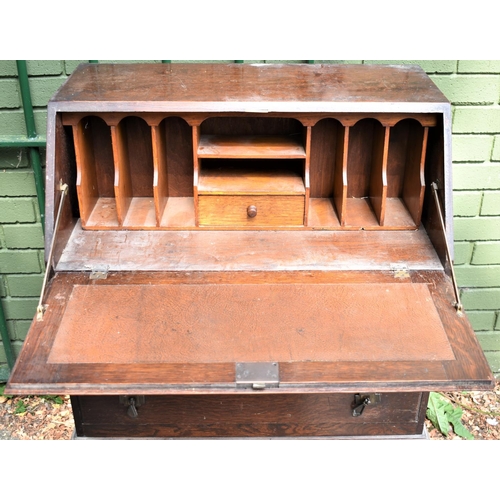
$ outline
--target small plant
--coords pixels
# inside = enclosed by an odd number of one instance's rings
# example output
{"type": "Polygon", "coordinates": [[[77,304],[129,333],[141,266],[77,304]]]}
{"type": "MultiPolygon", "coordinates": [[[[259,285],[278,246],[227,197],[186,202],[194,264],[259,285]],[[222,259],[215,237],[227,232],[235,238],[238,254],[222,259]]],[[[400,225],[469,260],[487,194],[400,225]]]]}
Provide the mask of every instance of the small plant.
{"type": "Polygon", "coordinates": [[[5,389],[5,384],[0,384],[0,397],[3,397],[7,399],[11,399],[14,397],[11,395],[7,395],[4,393],[5,389]]]}
{"type": "Polygon", "coordinates": [[[42,395],[44,396],[40,396],[43,400],[47,400],[51,401],[55,404],[63,404],[63,400],[60,396],[46,395],[42,395]]]}
{"type": "Polygon", "coordinates": [[[439,393],[430,392],[426,416],[431,421],[435,428],[439,430],[444,436],[448,436],[450,425],[453,427],[453,431],[459,436],[470,440],[474,439],[473,435],[465,428],[461,421],[463,412],[461,408],[453,406],[448,399],[439,393]]]}
{"type": "Polygon", "coordinates": [[[27,412],[27,409],[22,399],[20,399],[17,403],[15,410],[15,414],[23,414],[27,412]]]}

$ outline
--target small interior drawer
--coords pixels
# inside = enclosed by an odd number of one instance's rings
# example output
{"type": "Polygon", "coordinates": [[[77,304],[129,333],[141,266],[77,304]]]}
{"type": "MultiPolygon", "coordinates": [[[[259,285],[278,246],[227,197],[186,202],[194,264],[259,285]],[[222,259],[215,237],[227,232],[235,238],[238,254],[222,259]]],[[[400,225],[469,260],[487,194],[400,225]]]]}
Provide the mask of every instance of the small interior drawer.
{"type": "Polygon", "coordinates": [[[299,226],[304,224],[304,213],[305,197],[300,195],[296,196],[260,196],[256,195],[242,196],[202,196],[198,199],[199,221],[199,226],[224,226],[265,227],[299,226]]]}

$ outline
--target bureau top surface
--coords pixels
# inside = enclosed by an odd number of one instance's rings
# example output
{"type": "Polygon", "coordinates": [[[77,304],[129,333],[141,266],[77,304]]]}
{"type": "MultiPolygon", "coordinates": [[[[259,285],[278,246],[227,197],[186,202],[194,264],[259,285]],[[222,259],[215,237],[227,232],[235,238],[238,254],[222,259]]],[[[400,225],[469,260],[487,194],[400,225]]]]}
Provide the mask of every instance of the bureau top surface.
{"type": "Polygon", "coordinates": [[[57,104],[58,110],[114,110],[210,112],[293,112],[352,111],[364,109],[395,111],[401,110],[428,111],[438,111],[449,104],[446,98],[419,66],[293,64],[221,64],[173,63],[169,64],[86,64],[80,65],[52,99],[53,105],[57,104]]]}

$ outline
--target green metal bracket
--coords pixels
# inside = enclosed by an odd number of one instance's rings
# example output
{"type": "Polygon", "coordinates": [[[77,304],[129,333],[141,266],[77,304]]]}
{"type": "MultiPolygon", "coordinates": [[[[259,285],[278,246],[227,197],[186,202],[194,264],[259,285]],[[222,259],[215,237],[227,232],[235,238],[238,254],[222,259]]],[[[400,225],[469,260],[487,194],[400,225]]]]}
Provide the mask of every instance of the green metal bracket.
{"type": "MultiPolygon", "coordinates": [[[[38,139],[35,125],[33,108],[30,91],[26,61],[18,59],[17,64],[19,82],[28,139],[38,139]]],[[[42,171],[39,151],[37,147],[30,147],[29,151],[30,157],[30,163],[33,169],[38,202],[40,212],[42,231],[45,232],[45,198],[44,181],[42,171]]]]}
{"type": "Polygon", "coordinates": [[[0,301],[0,328],[1,338],[3,345],[9,369],[12,369],[14,365],[14,357],[11,345],[10,338],[8,332],[7,325],[2,305],[0,301]]]}

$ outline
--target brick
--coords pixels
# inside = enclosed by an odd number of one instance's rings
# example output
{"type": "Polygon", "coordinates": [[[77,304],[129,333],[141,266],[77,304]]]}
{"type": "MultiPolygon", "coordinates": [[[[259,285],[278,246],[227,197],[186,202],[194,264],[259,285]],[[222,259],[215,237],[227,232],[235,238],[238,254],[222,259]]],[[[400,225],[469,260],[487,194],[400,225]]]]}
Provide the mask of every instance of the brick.
{"type": "MultiPolygon", "coordinates": [[[[363,64],[364,60],[314,60],[314,64],[363,64]]],[[[252,61],[248,60],[250,61],[244,61],[249,63],[252,62],[258,63],[259,62],[266,62],[264,61],[252,61]]]]}
{"type": "Polygon", "coordinates": [[[500,310],[497,314],[497,320],[495,326],[495,330],[500,330],[500,310]]]}
{"type": "Polygon", "coordinates": [[[487,351],[489,352],[485,352],[485,356],[489,364],[492,371],[496,373],[500,371],[500,352],[496,351],[487,351]]]}
{"type": "Polygon", "coordinates": [[[485,135],[452,135],[452,158],[454,162],[479,161],[485,161],[489,159],[492,151],[493,137],[485,135]]]}
{"type": "Polygon", "coordinates": [[[8,275],[6,278],[9,291],[11,297],[39,297],[43,280],[43,274],[37,275],[8,275]]]}
{"type": "MultiPolygon", "coordinates": [[[[32,60],[26,62],[27,69],[28,75],[32,76],[45,75],[58,75],[62,74],[63,65],[61,60],[32,60]]],[[[31,85],[31,79],[30,82],[31,85]]]]}
{"type": "MultiPolygon", "coordinates": [[[[161,60],[99,60],[99,63],[105,63],[124,64],[157,63],[161,63],[161,60]]],[[[194,62],[204,63],[202,62],[209,63],[215,63],[224,62],[231,63],[235,61],[233,60],[222,61],[216,60],[211,61],[205,60],[207,61],[200,60],[198,61],[191,60],[187,61],[181,61],[183,62],[196,63],[194,62]]],[[[175,61],[178,62],[180,61],[175,61]]]]}
{"type": "Polygon", "coordinates": [[[477,241],[500,240],[500,217],[479,217],[475,218],[454,218],[454,238],[458,241],[477,241]]]}
{"type": "MultiPolygon", "coordinates": [[[[26,135],[26,129],[24,117],[22,110],[16,111],[3,111],[0,114],[0,135],[26,135]]],[[[46,135],[46,128],[47,114],[46,110],[35,110],[34,112],[35,126],[38,135],[46,135]]]]}
{"type": "Polygon", "coordinates": [[[13,251],[0,251],[0,274],[27,274],[40,273],[42,270],[40,263],[38,250],[15,250],[13,251]]]}
{"type": "Polygon", "coordinates": [[[34,78],[30,80],[30,87],[33,106],[40,107],[48,106],[46,105],[50,99],[63,83],[68,79],[65,75],[60,77],[34,78]]]}
{"type": "Polygon", "coordinates": [[[18,320],[16,319],[28,320],[33,318],[35,314],[38,303],[38,298],[7,298],[2,300],[2,305],[4,309],[5,316],[7,320],[13,319],[18,320]]]}
{"type": "Polygon", "coordinates": [[[448,99],[454,104],[493,104],[498,102],[500,90],[500,76],[455,75],[445,76],[431,76],[431,78],[438,87],[448,99]]]}
{"type": "Polygon", "coordinates": [[[491,331],[492,332],[483,332],[478,334],[477,337],[484,351],[500,351],[500,333],[491,331]]]}
{"type": "Polygon", "coordinates": [[[472,257],[471,262],[474,265],[496,264],[500,264],[500,241],[496,242],[479,242],[475,243],[472,257]]]}
{"type": "Polygon", "coordinates": [[[15,340],[24,341],[31,325],[32,321],[33,320],[16,320],[15,323],[15,337],[12,339],[15,340]]]}
{"type": "Polygon", "coordinates": [[[6,225],[4,228],[4,232],[7,248],[15,249],[38,248],[44,248],[43,233],[40,223],[31,225],[22,224],[20,225],[6,225]]]}
{"type": "Polygon", "coordinates": [[[495,189],[500,189],[500,166],[492,164],[477,165],[463,164],[453,164],[453,186],[454,190],[495,189]]]}
{"type": "Polygon", "coordinates": [[[425,72],[430,73],[453,73],[456,69],[457,65],[457,61],[451,60],[437,60],[435,61],[425,60],[367,60],[363,62],[366,64],[389,64],[398,65],[402,64],[407,65],[419,65],[425,72]]]}
{"type": "Polygon", "coordinates": [[[15,324],[16,322],[12,320],[8,320],[10,321],[6,321],[7,329],[9,336],[9,337],[11,340],[15,340],[16,338],[16,331],[15,324]]]}
{"type": "Polygon", "coordinates": [[[29,167],[28,152],[26,148],[0,148],[0,169],[11,169],[18,168],[29,167]]]}
{"type": "Polygon", "coordinates": [[[460,266],[456,267],[455,271],[458,284],[461,287],[494,287],[500,285],[500,266],[488,265],[490,266],[460,266]]]}
{"type": "Polygon", "coordinates": [[[478,289],[472,289],[466,288],[462,290],[461,298],[464,308],[468,311],[469,309],[474,310],[495,310],[500,309],[500,288],[478,289]]]}
{"type": "Polygon", "coordinates": [[[64,61],[64,73],[69,76],[78,66],[79,64],[83,63],[87,63],[90,61],[86,60],[68,60],[64,61]]]}
{"type": "Polygon", "coordinates": [[[500,191],[485,191],[483,201],[481,209],[481,215],[500,215],[500,191]]]}
{"type": "Polygon", "coordinates": [[[500,133],[500,107],[480,107],[461,107],[455,108],[453,119],[453,133],[500,133]]]}
{"type": "Polygon", "coordinates": [[[21,104],[20,98],[18,90],[18,85],[16,80],[12,79],[7,79],[3,80],[0,80],[0,108],[19,108],[21,104]]]}
{"type": "Polygon", "coordinates": [[[500,73],[500,60],[459,60],[458,63],[458,73],[500,73]]]}
{"type": "Polygon", "coordinates": [[[0,76],[17,76],[17,69],[16,62],[13,60],[0,60],[0,76]]]}
{"type": "Polygon", "coordinates": [[[453,212],[455,216],[478,216],[481,206],[482,193],[475,191],[463,191],[458,192],[453,192],[453,212]]]}
{"type": "MultiPolygon", "coordinates": [[[[14,341],[11,345],[12,352],[15,359],[19,356],[20,351],[22,347],[22,342],[14,341]]],[[[0,342],[0,364],[6,363],[6,357],[4,348],[2,342],[0,342]]],[[[10,372],[5,364],[0,367],[0,376],[2,373],[6,373],[5,379],[6,381],[10,372]]]]}
{"type": "Polygon", "coordinates": [[[491,158],[492,161],[500,161],[500,136],[495,136],[494,143],[494,145],[491,158]]]}
{"type": "Polygon", "coordinates": [[[34,222],[36,221],[32,198],[0,198],[0,223],[34,222]]]}
{"type": "Polygon", "coordinates": [[[36,196],[36,190],[35,186],[34,175],[32,171],[25,169],[27,170],[9,171],[0,171],[0,197],[5,196],[36,196]]]}
{"type": "Polygon", "coordinates": [[[492,330],[495,320],[495,311],[467,311],[467,316],[469,319],[474,330],[477,331],[488,331],[492,330]]]}
{"type": "Polygon", "coordinates": [[[8,295],[7,290],[5,283],[5,281],[6,277],[2,277],[0,274],[0,297],[5,297],[8,295]]]}
{"type": "Polygon", "coordinates": [[[473,244],[469,242],[454,242],[454,265],[468,264],[470,262],[473,246],[473,244]]]}

